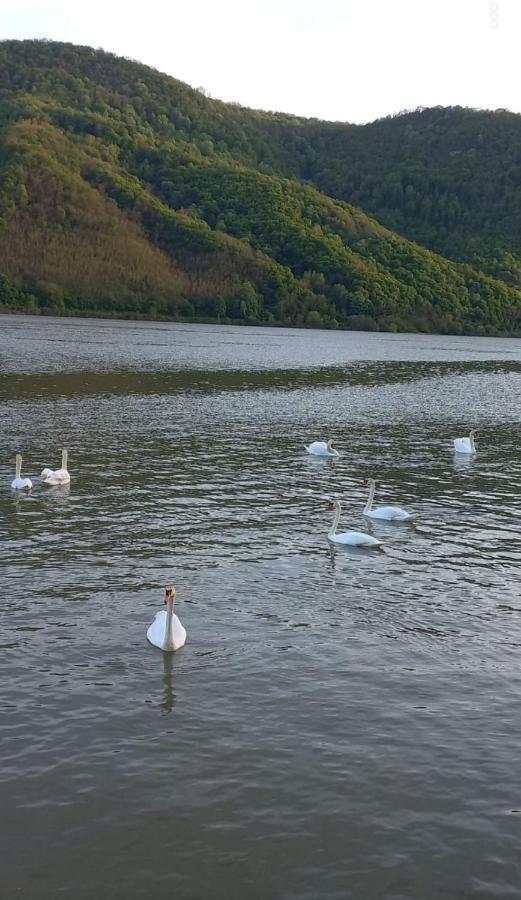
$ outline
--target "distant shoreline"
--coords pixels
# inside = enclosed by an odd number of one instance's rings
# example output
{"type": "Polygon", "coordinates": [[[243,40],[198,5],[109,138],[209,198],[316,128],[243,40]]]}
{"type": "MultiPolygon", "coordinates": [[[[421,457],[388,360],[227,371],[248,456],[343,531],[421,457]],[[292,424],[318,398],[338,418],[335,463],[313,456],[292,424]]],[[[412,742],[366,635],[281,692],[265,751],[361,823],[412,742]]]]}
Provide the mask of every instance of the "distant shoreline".
{"type": "Polygon", "coordinates": [[[218,319],[207,317],[178,317],[135,315],[114,315],[100,311],[75,311],[59,312],[52,310],[14,310],[0,309],[0,316],[30,316],[36,318],[78,319],[110,321],[115,322],[151,322],[187,325],[204,325],[280,329],[311,331],[339,331],[349,333],[376,334],[395,334],[425,336],[431,336],[435,335],[455,337],[494,338],[505,338],[521,340],[521,330],[516,333],[492,332],[486,334],[470,331],[439,331],[387,329],[383,326],[372,329],[368,329],[339,326],[335,328],[312,326],[301,323],[290,324],[272,321],[268,322],[225,319],[218,319]]]}

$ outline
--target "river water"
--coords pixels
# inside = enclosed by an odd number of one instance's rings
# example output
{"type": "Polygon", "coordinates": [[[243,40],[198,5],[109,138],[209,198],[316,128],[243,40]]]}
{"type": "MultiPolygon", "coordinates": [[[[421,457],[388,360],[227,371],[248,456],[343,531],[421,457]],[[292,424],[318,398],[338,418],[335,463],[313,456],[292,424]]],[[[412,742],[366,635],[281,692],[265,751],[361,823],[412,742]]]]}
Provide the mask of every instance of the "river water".
{"type": "Polygon", "coordinates": [[[208,900],[345,900],[453,900],[521,897],[521,778],[521,543],[521,341],[512,340],[4,317],[0,318],[0,615],[2,896],[27,900],[208,900]],[[145,635],[171,579],[178,587],[177,613],[189,633],[185,648],[169,656],[147,644],[145,635]],[[332,549],[327,542],[329,497],[343,499],[342,528],[369,529],[384,541],[384,551],[332,549]],[[369,475],[377,479],[377,500],[402,506],[418,515],[416,526],[366,524],[361,514],[369,475]],[[70,489],[43,489],[37,477],[43,466],[59,467],[61,446],[69,448],[70,489]],[[341,456],[336,464],[307,457],[304,443],[335,437],[341,456]],[[16,496],[9,488],[17,450],[24,452],[23,472],[35,481],[31,495],[16,496]],[[477,457],[455,459],[451,441],[476,427],[477,457]]]}

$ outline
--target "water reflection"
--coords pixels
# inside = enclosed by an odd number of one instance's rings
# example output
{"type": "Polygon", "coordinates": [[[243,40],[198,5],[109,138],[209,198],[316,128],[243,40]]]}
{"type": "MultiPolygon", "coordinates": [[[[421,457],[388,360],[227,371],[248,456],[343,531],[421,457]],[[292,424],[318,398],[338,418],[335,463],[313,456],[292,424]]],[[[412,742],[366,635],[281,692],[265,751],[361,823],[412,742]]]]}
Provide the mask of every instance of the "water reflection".
{"type": "Polygon", "coordinates": [[[496,813],[512,807],[513,763],[521,741],[518,590],[521,457],[519,342],[376,335],[204,329],[130,323],[20,322],[14,342],[0,332],[21,393],[5,387],[0,406],[0,502],[2,583],[0,677],[6,749],[0,762],[7,870],[2,872],[5,895],[52,900],[80,885],[85,897],[100,897],[110,881],[115,900],[131,897],[207,897],[228,900],[241,884],[262,884],[262,897],[344,897],[348,882],[355,897],[385,897],[394,885],[404,899],[454,897],[486,885],[487,899],[519,893],[518,839],[496,813]],[[189,606],[191,643],[174,655],[144,647],[144,624],[150,621],[150,590],[173,573],[189,606]],[[10,497],[13,447],[23,447],[29,459],[53,459],[58,436],[75,456],[73,487],[10,497]],[[368,521],[361,515],[368,496],[361,479],[377,472],[384,496],[418,515],[418,524],[368,521]],[[347,498],[339,530],[368,531],[384,541],[384,552],[329,544],[325,497],[347,498]],[[451,458],[452,442],[471,410],[480,430],[479,461],[451,458]],[[303,448],[311,435],[336,437],[340,459],[312,459],[303,448]],[[163,790],[168,777],[176,778],[175,815],[163,790]],[[47,375],[19,372],[25,358],[47,375]],[[157,825],[175,850],[175,871],[157,825]],[[504,362],[482,360],[496,349],[504,362]]]}
{"type": "Polygon", "coordinates": [[[70,497],[71,484],[63,484],[61,485],[45,486],[42,492],[42,496],[46,502],[54,503],[57,505],[63,504],[64,506],[68,501],[70,497]]]}
{"type": "Polygon", "coordinates": [[[164,688],[163,695],[163,699],[160,705],[167,712],[171,712],[176,702],[176,695],[174,687],[174,680],[173,676],[174,664],[174,659],[175,653],[171,652],[162,652],[163,662],[163,682],[164,688]]]}
{"type": "Polygon", "coordinates": [[[333,470],[339,462],[339,457],[316,456],[311,454],[307,454],[306,460],[311,469],[314,469],[318,471],[330,469],[333,470]]]}
{"type": "Polygon", "coordinates": [[[453,458],[453,467],[456,472],[469,472],[474,466],[476,462],[476,454],[468,454],[454,453],[453,458]]]}

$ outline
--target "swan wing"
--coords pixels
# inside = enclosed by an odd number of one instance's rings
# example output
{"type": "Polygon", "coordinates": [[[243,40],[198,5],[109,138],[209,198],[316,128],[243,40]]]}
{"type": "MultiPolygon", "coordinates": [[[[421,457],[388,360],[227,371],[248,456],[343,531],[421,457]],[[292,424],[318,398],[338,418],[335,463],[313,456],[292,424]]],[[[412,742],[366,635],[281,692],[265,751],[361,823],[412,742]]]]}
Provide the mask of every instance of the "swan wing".
{"type": "Polygon", "coordinates": [[[454,448],[455,452],[466,453],[471,453],[475,452],[472,447],[470,441],[468,437],[462,437],[454,440],[454,448]]]}
{"type": "Polygon", "coordinates": [[[327,446],[326,442],[320,441],[315,441],[310,444],[307,448],[308,452],[312,454],[321,455],[328,453],[327,446]]]}
{"type": "Polygon", "coordinates": [[[54,485],[59,485],[66,484],[70,483],[70,476],[67,470],[60,469],[52,471],[43,479],[43,484],[54,485]]]}
{"type": "Polygon", "coordinates": [[[317,441],[312,443],[306,447],[308,453],[315,455],[333,457],[339,457],[339,452],[334,449],[329,449],[326,442],[317,441]]]}
{"type": "MultiPolygon", "coordinates": [[[[149,642],[160,649],[164,649],[164,644],[167,610],[160,610],[156,615],[154,620],[147,630],[147,638],[149,642]]],[[[186,638],[186,631],[178,617],[174,613],[173,618],[173,634],[174,650],[180,649],[185,644],[186,638]]]]}
{"type": "Polygon", "coordinates": [[[404,520],[411,519],[412,515],[408,513],[402,508],[390,506],[383,507],[379,507],[365,514],[365,515],[375,519],[392,520],[404,520]]]}
{"type": "Polygon", "coordinates": [[[32,481],[28,478],[15,478],[11,483],[11,488],[15,490],[32,489],[32,481]]]}
{"type": "Polygon", "coordinates": [[[375,547],[383,545],[381,544],[383,543],[365,532],[346,532],[337,534],[329,538],[334,542],[354,546],[371,546],[375,547]]]}
{"type": "Polygon", "coordinates": [[[173,620],[173,629],[174,647],[176,650],[181,648],[185,643],[187,634],[185,629],[178,617],[174,613],[173,620]]]}
{"type": "Polygon", "coordinates": [[[166,618],[166,610],[160,610],[156,615],[154,620],[147,630],[147,639],[155,646],[162,649],[164,641],[166,618]]]}

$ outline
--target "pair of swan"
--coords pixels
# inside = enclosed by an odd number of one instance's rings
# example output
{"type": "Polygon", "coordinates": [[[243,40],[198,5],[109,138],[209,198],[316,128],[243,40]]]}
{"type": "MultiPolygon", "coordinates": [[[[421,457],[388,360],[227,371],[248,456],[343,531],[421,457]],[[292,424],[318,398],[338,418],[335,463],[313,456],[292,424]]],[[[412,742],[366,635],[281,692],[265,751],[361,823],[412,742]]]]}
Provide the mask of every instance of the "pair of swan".
{"type": "Polygon", "coordinates": [[[469,436],[454,439],[453,443],[454,445],[454,452],[464,454],[475,454],[476,450],[474,438],[476,433],[474,430],[471,430],[469,436]]]}
{"type": "Polygon", "coordinates": [[[322,441],[316,441],[305,447],[305,448],[309,454],[317,456],[322,456],[338,458],[340,453],[334,448],[334,442],[332,439],[326,442],[322,441]]]}
{"type": "MultiPolygon", "coordinates": [[[[61,467],[55,471],[48,468],[44,468],[41,473],[41,479],[43,484],[52,486],[55,485],[65,485],[70,483],[70,475],[67,469],[68,452],[65,448],[62,452],[62,458],[61,467]]],[[[30,491],[33,486],[32,481],[28,478],[21,478],[22,454],[16,454],[16,460],[15,477],[11,483],[11,488],[15,490],[23,490],[30,491]]]]}
{"type": "Polygon", "coordinates": [[[165,595],[164,602],[166,605],[166,610],[162,610],[157,613],[154,620],[147,630],[147,638],[153,645],[164,651],[169,652],[180,649],[185,643],[186,639],[186,631],[178,618],[174,613],[174,606],[176,594],[176,590],[173,585],[169,585],[165,590],[165,595]]]}
{"type": "MultiPolygon", "coordinates": [[[[337,533],[337,528],[341,513],[341,505],[339,500],[328,502],[326,509],[335,513],[331,527],[328,534],[328,539],[332,542],[346,545],[377,548],[382,546],[382,542],[367,533],[357,531],[337,533]]],[[[364,516],[377,520],[392,521],[411,521],[413,516],[400,507],[386,506],[372,509],[376,483],[373,478],[363,481],[364,485],[370,487],[369,497],[363,512],[364,516]]]]}
{"type": "MultiPolygon", "coordinates": [[[[339,453],[334,447],[334,440],[326,441],[315,441],[305,447],[308,453],[312,455],[339,458],[339,453]]],[[[474,440],[476,432],[472,429],[468,437],[463,437],[454,439],[454,452],[465,454],[476,454],[475,441],[474,440]]]]}

